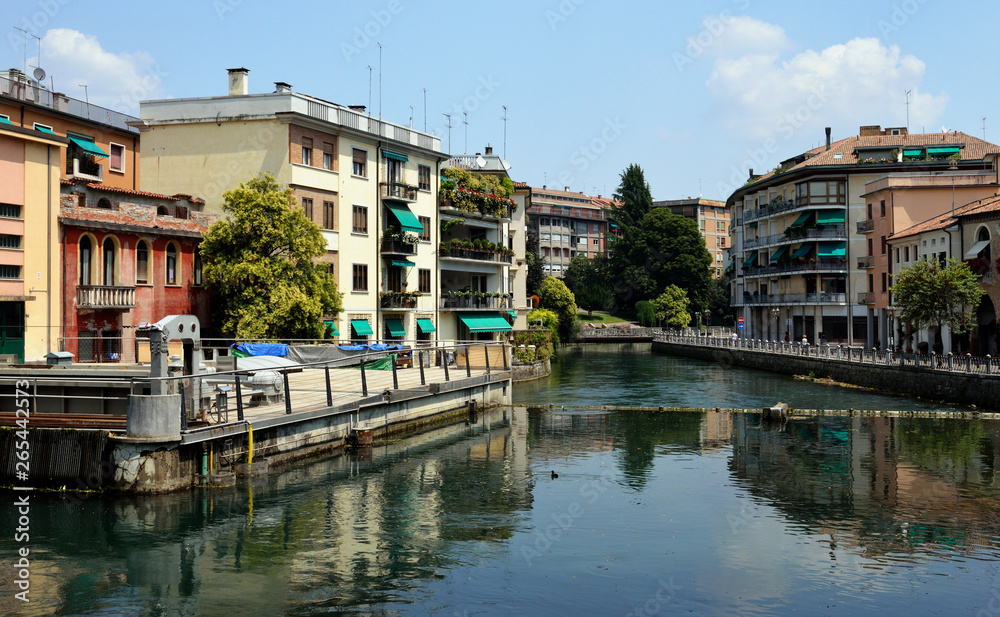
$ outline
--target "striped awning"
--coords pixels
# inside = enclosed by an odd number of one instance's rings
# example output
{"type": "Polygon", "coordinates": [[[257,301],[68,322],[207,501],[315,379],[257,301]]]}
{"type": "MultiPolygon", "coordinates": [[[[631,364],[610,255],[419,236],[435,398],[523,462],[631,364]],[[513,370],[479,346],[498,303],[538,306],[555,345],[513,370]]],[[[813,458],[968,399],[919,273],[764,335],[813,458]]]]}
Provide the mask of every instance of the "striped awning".
{"type": "Polygon", "coordinates": [[[427,334],[435,332],[436,330],[431,319],[423,318],[417,318],[416,323],[418,328],[422,333],[427,334]]]}
{"type": "Polygon", "coordinates": [[[406,332],[400,319],[386,319],[385,323],[390,335],[394,337],[405,337],[406,332]]]}
{"type": "Polygon", "coordinates": [[[841,258],[846,257],[846,241],[842,241],[838,242],[818,242],[817,256],[820,258],[841,258]]]}
{"type": "Polygon", "coordinates": [[[407,155],[398,153],[391,151],[383,149],[382,153],[385,158],[396,160],[402,162],[408,162],[408,158],[407,155]]]}

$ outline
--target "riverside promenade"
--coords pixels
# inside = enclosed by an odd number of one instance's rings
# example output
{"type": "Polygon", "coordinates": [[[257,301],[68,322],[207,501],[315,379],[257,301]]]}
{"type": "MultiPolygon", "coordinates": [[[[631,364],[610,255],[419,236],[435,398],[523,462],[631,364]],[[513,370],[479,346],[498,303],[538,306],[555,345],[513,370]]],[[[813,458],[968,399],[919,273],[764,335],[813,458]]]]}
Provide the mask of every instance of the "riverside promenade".
{"type": "Polygon", "coordinates": [[[693,358],[793,375],[809,375],[872,389],[883,393],[922,398],[995,411],[1000,410],[1000,358],[930,354],[924,355],[846,347],[835,345],[812,345],[719,337],[679,335],[661,331],[654,334],[652,348],[654,352],[693,358]]]}

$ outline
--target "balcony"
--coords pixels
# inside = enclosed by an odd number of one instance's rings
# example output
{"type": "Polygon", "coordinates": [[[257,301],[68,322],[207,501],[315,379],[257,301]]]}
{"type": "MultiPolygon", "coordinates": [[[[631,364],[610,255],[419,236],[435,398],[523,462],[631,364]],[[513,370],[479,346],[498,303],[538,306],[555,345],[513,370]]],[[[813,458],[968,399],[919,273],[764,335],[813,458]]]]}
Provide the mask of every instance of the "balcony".
{"type": "Polygon", "coordinates": [[[770,294],[760,295],[758,294],[744,293],[743,300],[745,305],[779,305],[802,304],[845,304],[848,296],[844,293],[804,293],[770,294]]]}
{"type": "Polygon", "coordinates": [[[750,210],[744,212],[743,222],[744,224],[769,216],[795,209],[796,205],[794,201],[776,201],[775,203],[769,204],[750,210]]]}
{"type": "Polygon", "coordinates": [[[788,228],[796,230],[787,234],[779,234],[744,240],[744,249],[751,249],[771,245],[795,242],[800,242],[806,240],[843,240],[847,238],[846,226],[838,226],[826,225],[820,228],[788,228]]]}
{"type": "Polygon", "coordinates": [[[774,264],[764,267],[744,267],[743,272],[743,276],[749,277],[758,276],[768,276],[776,274],[803,272],[846,272],[848,268],[846,260],[840,259],[822,260],[817,262],[793,263],[780,265],[774,264]]]}
{"type": "Polygon", "coordinates": [[[410,203],[416,202],[419,188],[400,183],[380,183],[381,194],[384,199],[390,199],[410,203]]]}
{"type": "Polygon", "coordinates": [[[136,304],[135,297],[135,286],[102,286],[92,285],[86,286],[82,285],[77,287],[77,308],[84,309],[117,309],[126,310],[135,308],[136,304]]]}
{"type": "Polygon", "coordinates": [[[403,291],[399,292],[379,292],[380,307],[386,309],[408,309],[417,308],[420,297],[428,294],[421,294],[418,292],[408,292],[403,291]]]}
{"type": "Polygon", "coordinates": [[[869,269],[874,268],[874,256],[861,256],[857,258],[857,267],[860,269],[869,269]]]}
{"type": "Polygon", "coordinates": [[[857,234],[864,234],[872,232],[874,229],[874,219],[868,219],[866,220],[857,222],[857,234]]]}
{"type": "Polygon", "coordinates": [[[514,303],[509,294],[502,293],[480,292],[447,292],[441,295],[440,308],[445,309],[490,309],[494,310],[505,309],[512,309],[514,303]]]}
{"type": "Polygon", "coordinates": [[[103,168],[93,157],[87,156],[82,158],[73,158],[67,160],[67,174],[70,179],[83,179],[99,183],[103,181],[103,168]]]}
{"type": "Polygon", "coordinates": [[[511,264],[513,255],[506,253],[501,253],[496,251],[450,246],[442,244],[438,254],[444,258],[472,260],[503,264],[511,264]]]}
{"type": "Polygon", "coordinates": [[[857,300],[858,304],[867,305],[874,304],[875,300],[875,292],[859,292],[857,300]]]}
{"type": "Polygon", "coordinates": [[[384,236],[381,242],[381,254],[386,255],[407,255],[411,256],[417,254],[417,244],[407,242],[397,236],[384,236]]]}

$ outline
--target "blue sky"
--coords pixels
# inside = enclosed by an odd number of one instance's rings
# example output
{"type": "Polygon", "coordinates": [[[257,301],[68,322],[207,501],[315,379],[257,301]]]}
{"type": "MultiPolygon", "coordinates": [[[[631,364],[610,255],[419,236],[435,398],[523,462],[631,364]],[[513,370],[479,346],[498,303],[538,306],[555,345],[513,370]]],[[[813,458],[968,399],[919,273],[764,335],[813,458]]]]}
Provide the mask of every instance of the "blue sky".
{"type": "Polygon", "coordinates": [[[824,126],[832,126],[834,140],[857,134],[859,125],[905,126],[907,112],[905,90],[910,90],[910,132],[956,129],[982,137],[985,116],[987,140],[1000,142],[996,70],[1000,4],[945,3],[938,0],[818,3],[723,0],[712,2],[604,2],[596,0],[509,1],[498,3],[383,0],[367,3],[256,2],[249,0],[180,1],[168,4],[35,0],[6,11],[2,68],[23,66],[24,35],[14,27],[28,30],[27,64],[37,65],[37,36],[42,38],[41,63],[57,90],[82,100],[86,83],[89,101],[137,115],[139,99],[225,95],[227,67],[248,67],[251,92],[271,92],[275,81],[291,82],[295,90],[344,104],[368,104],[370,74],[374,114],[404,124],[424,129],[424,87],[428,130],[442,136],[444,149],[449,149],[445,113],[452,113],[451,153],[471,152],[481,152],[488,142],[503,156],[503,106],[507,106],[506,156],[515,180],[596,194],[612,194],[626,165],[637,162],[644,170],[656,200],[696,196],[724,199],[745,180],[749,166],[759,173],[824,140],[824,126]],[[380,96],[378,42],[382,45],[380,96]]]}

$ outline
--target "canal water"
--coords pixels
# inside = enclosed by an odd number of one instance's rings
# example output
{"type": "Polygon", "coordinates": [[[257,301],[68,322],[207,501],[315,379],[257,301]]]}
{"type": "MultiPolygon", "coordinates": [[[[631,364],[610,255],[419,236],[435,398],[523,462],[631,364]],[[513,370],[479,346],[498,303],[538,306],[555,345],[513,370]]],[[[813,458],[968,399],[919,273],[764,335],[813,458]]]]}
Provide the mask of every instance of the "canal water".
{"type": "Polygon", "coordinates": [[[756,371],[654,355],[642,347],[593,347],[562,350],[551,378],[515,388],[518,405],[390,444],[305,463],[240,486],[139,498],[67,493],[32,493],[30,604],[15,600],[16,521],[11,491],[0,511],[0,614],[51,615],[708,615],[993,615],[1000,612],[1000,493],[995,469],[1000,461],[1000,422],[933,419],[820,417],[792,421],[781,427],[761,426],[759,414],[587,410],[587,405],[757,408],[780,399],[800,408],[950,409],[945,407],[797,381],[756,371]]]}

